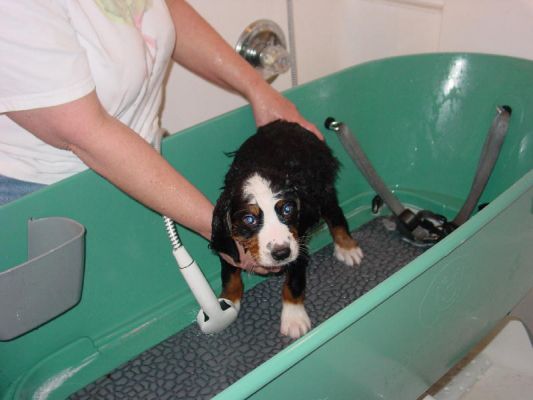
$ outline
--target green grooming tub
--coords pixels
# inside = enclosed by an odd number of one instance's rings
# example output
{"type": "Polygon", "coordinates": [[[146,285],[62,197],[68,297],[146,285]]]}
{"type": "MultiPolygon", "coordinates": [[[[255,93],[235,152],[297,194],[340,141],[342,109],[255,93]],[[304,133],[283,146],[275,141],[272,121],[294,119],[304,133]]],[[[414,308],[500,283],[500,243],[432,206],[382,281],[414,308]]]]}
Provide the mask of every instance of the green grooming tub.
{"type": "MultiPolygon", "coordinates": [[[[497,107],[504,105],[512,109],[509,129],[498,160],[479,203],[489,203],[462,226],[431,248],[426,249],[335,313],[313,326],[313,330],[297,341],[286,341],[282,349],[217,391],[203,396],[221,399],[416,399],[500,322],[533,287],[533,61],[491,55],[452,53],[409,56],[382,60],[359,65],[285,92],[308,119],[320,127],[330,115],[351,127],[378,173],[403,203],[453,218],[468,194],[483,144],[497,107]]],[[[136,360],[174,336],[193,326],[199,308],[177,268],[161,217],[144,207],[89,170],[0,208],[0,311],[0,399],[128,398],[127,392],[115,397],[109,386],[89,391],[121,374],[114,382],[130,379],[121,367],[134,368],[136,360]],[[36,221],[48,221],[36,235],[36,221]]],[[[230,160],[225,153],[233,151],[255,128],[250,108],[244,107],[169,137],[163,143],[163,155],[214,202],[230,160]]],[[[323,129],[324,136],[343,165],[338,182],[339,199],[353,231],[366,226],[377,218],[370,207],[375,194],[351,160],[334,134],[323,129]]],[[[218,259],[200,238],[178,226],[182,241],[199,265],[216,293],[220,288],[218,259]]],[[[179,388],[153,387],[136,377],[139,390],[129,398],[179,399],[179,388]]],[[[311,249],[318,254],[331,243],[323,228],[311,240],[311,249]]],[[[251,302],[254,290],[273,279],[249,275],[244,277],[251,302]]],[[[186,357],[158,373],[168,375],[195,363],[186,357]]],[[[171,357],[170,351],[157,353],[162,366],[171,357]]],[[[362,247],[368,260],[381,250],[362,247]]],[[[197,332],[198,339],[207,342],[218,339],[197,332]]],[[[204,387],[218,378],[205,374],[204,387]]],[[[260,344],[246,349],[252,353],[260,344]]]]}

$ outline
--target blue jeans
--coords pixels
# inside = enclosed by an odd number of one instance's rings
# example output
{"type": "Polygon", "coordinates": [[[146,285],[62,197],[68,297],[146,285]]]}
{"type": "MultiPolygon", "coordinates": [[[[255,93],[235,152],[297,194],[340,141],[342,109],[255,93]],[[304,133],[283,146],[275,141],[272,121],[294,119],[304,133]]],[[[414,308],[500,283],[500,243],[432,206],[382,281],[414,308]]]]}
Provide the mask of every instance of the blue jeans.
{"type": "Polygon", "coordinates": [[[22,181],[4,176],[0,174],[0,205],[6,204],[34,191],[46,186],[47,185],[30,182],[22,181]]]}

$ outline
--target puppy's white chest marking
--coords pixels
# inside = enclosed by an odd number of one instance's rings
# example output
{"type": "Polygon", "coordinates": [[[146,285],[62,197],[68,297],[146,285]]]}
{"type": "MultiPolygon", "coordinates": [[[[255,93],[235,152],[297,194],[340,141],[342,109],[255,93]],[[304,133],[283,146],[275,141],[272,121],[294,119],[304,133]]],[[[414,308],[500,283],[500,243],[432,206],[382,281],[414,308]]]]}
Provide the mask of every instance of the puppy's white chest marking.
{"type": "Polygon", "coordinates": [[[255,204],[261,209],[263,217],[263,224],[258,234],[259,256],[259,263],[266,266],[281,266],[297,259],[299,246],[289,229],[289,227],[281,222],[276,212],[276,203],[280,200],[279,193],[273,193],[270,182],[262,177],[258,174],[254,174],[245,183],[243,187],[243,194],[248,197],[251,204],[255,204]],[[290,255],[282,260],[275,260],[272,255],[275,249],[288,248],[290,251],[290,255]]]}

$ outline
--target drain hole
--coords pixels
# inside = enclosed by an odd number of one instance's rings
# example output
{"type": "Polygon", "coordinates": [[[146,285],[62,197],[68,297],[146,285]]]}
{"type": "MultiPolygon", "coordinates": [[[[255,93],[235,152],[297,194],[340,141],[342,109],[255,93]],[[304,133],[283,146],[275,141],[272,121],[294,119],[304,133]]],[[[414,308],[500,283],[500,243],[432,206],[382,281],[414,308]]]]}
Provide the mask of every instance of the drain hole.
{"type": "Polygon", "coordinates": [[[223,300],[219,300],[220,308],[221,306],[222,311],[226,311],[225,310],[231,307],[230,305],[223,300]]]}
{"type": "Polygon", "coordinates": [[[510,114],[512,114],[512,108],[508,105],[505,105],[501,106],[501,107],[510,114]]]}

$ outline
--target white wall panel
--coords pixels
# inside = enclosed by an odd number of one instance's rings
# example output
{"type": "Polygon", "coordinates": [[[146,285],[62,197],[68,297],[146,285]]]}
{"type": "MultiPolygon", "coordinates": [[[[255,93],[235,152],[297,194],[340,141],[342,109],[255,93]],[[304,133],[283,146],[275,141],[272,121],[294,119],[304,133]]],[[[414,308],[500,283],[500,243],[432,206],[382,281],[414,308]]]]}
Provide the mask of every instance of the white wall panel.
{"type": "Polygon", "coordinates": [[[446,0],[443,18],[439,50],[444,51],[468,51],[499,54],[533,59],[533,0],[446,0]]]}
{"type": "MultiPolygon", "coordinates": [[[[297,63],[299,83],[304,83],[359,63],[391,56],[438,51],[471,51],[503,54],[533,59],[533,0],[293,0],[297,63]]],[[[245,104],[244,100],[206,83],[178,66],[174,66],[169,75],[166,94],[166,101],[162,116],[162,125],[171,132],[178,131],[245,104]]],[[[288,37],[286,0],[190,0],[190,4],[198,10],[222,35],[233,47],[243,30],[249,23],[264,18],[273,20],[279,24],[288,37]]],[[[290,77],[288,73],[277,78],[273,85],[280,91],[291,87],[290,77]]]]}
{"type": "Polygon", "coordinates": [[[438,42],[442,9],[442,3],[437,0],[340,0],[333,1],[322,0],[295,0],[295,31],[298,55],[298,71],[301,83],[365,61],[398,55],[436,51],[438,42]]]}
{"type": "MultiPolygon", "coordinates": [[[[216,116],[245,104],[244,100],[237,95],[231,94],[208,83],[198,78],[180,66],[174,65],[170,72],[166,89],[165,104],[162,114],[162,125],[170,132],[175,132],[216,116]]],[[[251,23],[259,19],[270,19],[279,24],[287,36],[287,29],[286,4],[285,0],[272,0],[268,1],[256,0],[190,0],[189,2],[224,38],[230,45],[234,47],[242,31],[251,23]]],[[[290,74],[283,74],[273,84],[279,91],[290,87],[290,74]]]]}

